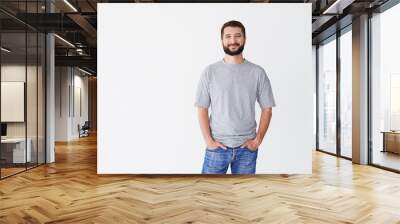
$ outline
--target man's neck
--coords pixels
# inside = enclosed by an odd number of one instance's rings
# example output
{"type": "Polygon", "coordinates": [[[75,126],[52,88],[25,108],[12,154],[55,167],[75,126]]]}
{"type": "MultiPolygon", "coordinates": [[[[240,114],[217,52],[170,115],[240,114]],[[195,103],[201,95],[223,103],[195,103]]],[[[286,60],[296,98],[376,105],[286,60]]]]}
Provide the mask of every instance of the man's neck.
{"type": "Polygon", "coordinates": [[[225,57],[223,59],[225,63],[234,64],[240,64],[244,62],[244,59],[242,54],[237,55],[233,56],[226,54],[225,53],[225,57]]]}

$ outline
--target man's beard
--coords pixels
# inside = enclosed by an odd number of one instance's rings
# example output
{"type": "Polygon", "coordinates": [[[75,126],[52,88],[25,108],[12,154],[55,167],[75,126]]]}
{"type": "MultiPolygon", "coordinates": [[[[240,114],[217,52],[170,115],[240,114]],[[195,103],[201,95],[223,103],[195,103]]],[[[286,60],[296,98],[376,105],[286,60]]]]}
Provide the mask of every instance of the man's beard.
{"type": "Polygon", "coordinates": [[[244,49],[244,45],[241,46],[236,49],[238,50],[231,51],[229,48],[229,44],[228,47],[224,46],[223,47],[224,52],[229,55],[232,56],[238,55],[241,54],[244,49]]]}

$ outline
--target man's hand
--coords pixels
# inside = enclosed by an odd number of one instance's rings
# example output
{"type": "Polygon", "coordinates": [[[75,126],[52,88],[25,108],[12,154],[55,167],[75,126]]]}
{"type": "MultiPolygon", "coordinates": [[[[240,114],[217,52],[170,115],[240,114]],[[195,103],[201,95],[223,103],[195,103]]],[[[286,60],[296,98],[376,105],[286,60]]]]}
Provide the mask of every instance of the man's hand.
{"type": "Polygon", "coordinates": [[[258,148],[261,143],[257,138],[254,139],[246,141],[242,146],[241,144],[241,148],[245,148],[245,147],[253,151],[255,151],[257,148],[258,150],[258,148]]]}
{"type": "Polygon", "coordinates": [[[226,146],[219,142],[213,141],[212,141],[208,143],[207,144],[208,149],[212,149],[210,150],[217,149],[219,147],[224,148],[222,149],[226,149],[226,146]]]}
{"type": "Polygon", "coordinates": [[[241,148],[245,147],[249,149],[254,151],[258,148],[262,141],[269,126],[270,121],[272,116],[272,108],[270,107],[266,107],[262,109],[262,111],[260,119],[258,131],[256,136],[254,139],[246,141],[242,146],[241,144],[241,148]]]}

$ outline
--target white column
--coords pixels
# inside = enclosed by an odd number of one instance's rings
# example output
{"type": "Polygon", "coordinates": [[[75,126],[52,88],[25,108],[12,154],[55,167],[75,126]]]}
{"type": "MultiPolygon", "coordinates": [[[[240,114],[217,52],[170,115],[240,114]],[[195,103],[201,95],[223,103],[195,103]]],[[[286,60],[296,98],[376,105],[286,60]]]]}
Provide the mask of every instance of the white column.
{"type": "Polygon", "coordinates": [[[353,62],[352,71],[352,93],[353,97],[352,102],[352,162],[359,164],[368,164],[368,15],[364,14],[357,18],[353,19],[352,30],[352,64],[353,62]]]}
{"type": "MultiPolygon", "coordinates": [[[[46,35],[46,97],[46,163],[50,163],[55,162],[55,147],[54,143],[55,125],[55,49],[54,34],[50,33],[46,35]]],[[[51,1],[47,1],[46,7],[48,8],[47,12],[54,12],[54,7],[51,1]]]]}

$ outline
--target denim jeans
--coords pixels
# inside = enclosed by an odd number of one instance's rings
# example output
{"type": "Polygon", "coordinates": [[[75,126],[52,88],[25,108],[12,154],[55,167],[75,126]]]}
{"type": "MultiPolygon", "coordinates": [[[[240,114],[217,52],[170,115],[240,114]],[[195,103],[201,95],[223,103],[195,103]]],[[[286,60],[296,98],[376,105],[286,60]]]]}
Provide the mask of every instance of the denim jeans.
{"type": "Polygon", "coordinates": [[[210,149],[206,148],[205,153],[204,161],[202,169],[202,174],[226,174],[226,173],[230,164],[232,174],[255,174],[256,168],[256,161],[258,153],[258,149],[256,150],[251,150],[247,148],[234,147],[236,148],[228,147],[226,149],[220,148],[214,149],[210,149]]]}

